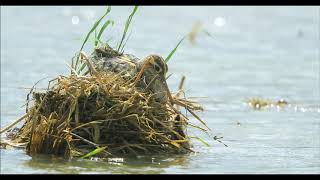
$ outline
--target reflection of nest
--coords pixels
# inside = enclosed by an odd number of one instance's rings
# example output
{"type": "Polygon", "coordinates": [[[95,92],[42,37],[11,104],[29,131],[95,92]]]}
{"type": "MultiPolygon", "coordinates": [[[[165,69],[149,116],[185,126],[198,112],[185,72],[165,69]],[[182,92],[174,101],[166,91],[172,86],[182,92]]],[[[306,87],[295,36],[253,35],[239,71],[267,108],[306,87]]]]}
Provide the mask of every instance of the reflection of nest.
{"type": "MultiPolygon", "coordinates": [[[[144,93],[134,86],[132,82],[125,81],[120,75],[110,72],[99,72],[87,77],[72,75],[70,77],[60,76],[53,81],[56,83],[43,93],[33,93],[33,103],[32,107],[28,108],[27,114],[21,119],[25,119],[25,123],[12,139],[11,143],[26,144],[26,151],[31,155],[36,153],[53,154],[69,158],[82,156],[85,155],[90,156],[105,157],[111,154],[131,154],[168,153],[184,153],[192,151],[190,148],[189,139],[185,134],[185,128],[188,123],[187,118],[169,103],[161,104],[154,100],[152,94],[144,93]]],[[[198,105],[193,102],[179,98],[175,96],[174,101],[187,109],[197,118],[193,111],[202,109],[198,105]]]]}

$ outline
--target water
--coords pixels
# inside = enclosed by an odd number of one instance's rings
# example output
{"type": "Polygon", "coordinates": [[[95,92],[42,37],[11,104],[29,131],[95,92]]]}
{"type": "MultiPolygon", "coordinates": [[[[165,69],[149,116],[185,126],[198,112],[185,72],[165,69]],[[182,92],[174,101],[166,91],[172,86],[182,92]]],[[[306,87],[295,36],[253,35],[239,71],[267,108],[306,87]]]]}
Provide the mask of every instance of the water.
{"type": "MultiPolygon", "coordinates": [[[[206,147],[194,140],[194,149],[197,153],[186,156],[166,156],[140,157],[136,159],[126,159],[122,162],[98,162],[86,160],[66,160],[44,156],[31,158],[21,150],[1,150],[1,173],[184,173],[320,173],[320,57],[320,7],[315,7],[200,7],[140,7],[133,21],[131,37],[124,50],[141,58],[153,52],[166,56],[184,34],[188,32],[196,21],[201,21],[203,25],[213,36],[211,39],[201,34],[197,39],[196,47],[187,42],[182,45],[169,63],[169,71],[173,74],[168,81],[171,90],[177,89],[181,75],[186,75],[186,89],[189,96],[208,97],[200,100],[206,110],[200,114],[216,135],[223,136],[223,142],[229,146],[227,147],[200,134],[212,146],[206,147]],[[286,99],[291,105],[283,109],[271,108],[261,111],[255,111],[243,102],[250,97],[258,97],[275,100],[286,99]]],[[[1,7],[1,127],[8,125],[11,121],[23,115],[25,98],[28,91],[22,87],[30,87],[41,78],[49,77],[37,86],[46,87],[47,81],[60,74],[68,74],[69,71],[65,63],[70,63],[70,59],[80,47],[83,38],[93,23],[104,11],[105,7],[1,7]]],[[[105,36],[120,37],[124,22],[133,7],[113,7],[111,15],[116,24],[105,36]]],[[[198,134],[193,130],[189,130],[189,134],[198,134]]],[[[119,39],[113,39],[114,43],[119,39]]]]}

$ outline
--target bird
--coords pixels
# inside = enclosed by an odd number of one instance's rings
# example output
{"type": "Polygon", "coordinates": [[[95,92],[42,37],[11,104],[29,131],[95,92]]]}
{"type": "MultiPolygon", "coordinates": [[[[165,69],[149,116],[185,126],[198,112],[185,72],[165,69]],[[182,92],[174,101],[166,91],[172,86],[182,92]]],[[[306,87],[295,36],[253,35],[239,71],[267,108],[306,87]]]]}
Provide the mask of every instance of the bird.
{"type": "Polygon", "coordinates": [[[165,61],[160,55],[152,54],[140,59],[135,56],[131,54],[126,54],[120,53],[109,46],[105,44],[105,46],[96,47],[93,54],[93,63],[98,71],[110,71],[116,73],[121,73],[124,79],[128,80],[132,80],[134,78],[133,82],[135,86],[140,88],[147,92],[151,93],[157,103],[158,102],[164,104],[168,102],[173,102],[171,94],[166,81],[166,74],[168,71],[168,67],[165,61]]]}

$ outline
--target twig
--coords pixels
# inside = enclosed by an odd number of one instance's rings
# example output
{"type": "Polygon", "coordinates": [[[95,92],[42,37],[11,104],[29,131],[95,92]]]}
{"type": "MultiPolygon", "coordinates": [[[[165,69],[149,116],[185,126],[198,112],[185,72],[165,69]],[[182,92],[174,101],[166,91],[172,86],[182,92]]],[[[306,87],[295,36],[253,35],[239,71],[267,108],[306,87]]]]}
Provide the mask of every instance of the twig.
{"type": "Polygon", "coordinates": [[[153,77],[153,78],[144,90],[144,92],[147,92],[150,88],[152,84],[159,75],[160,74],[158,74],[153,77]]]}
{"type": "MultiPolygon", "coordinates": [[[[96,147],[96,148],[100,148],[100,146],[99,145],[88,140],[78,135],[73,133],[66,130],[64,130],[62,131],[70,134],[76,137],[89,144],[90,145],[92,145],[96,147]]],[[[109,152],[105,150],[103,150],[103,151],[112,156],[113,155],[109,152]]]]}
{"type": "MultiPolygon", "coordinates": [[[[181,79],[180,83],[178,87],[178,91],[176,95],[174,96],[177,98],[179,98],[181,94],[181,92],[183,89],[183,88],[185,81],[186,77],[183,75],[181,79]]],[[[177,105],[176,104],[176,109],[179,110],[179,106],[177,105]]]]}
{"type": "Polygon", "coordinates": [[[29,113],[26,114],[11,124],[5,128],[0,131],[0,135],[1,134],[4,132],[5,132],[11,128],[18,123],[27,117],[29,113]]]}
{"type": "Polygon", "coordinates": [[[78,138],[87,143],[96,147],[99,147],[99,145],[92,142],[78,135],[73,133],[66,130],[63,131],[67,133],[68,133],[78,138]]]}
{"type": "Polygon", "coordinates": [[[98,73],[96,69],[95,69],[93,65],[90,61],[88,57],[85,53],[84,51],[80,51],[81,59],[82,57],[85,61],[86,59],[86,62],[90,70],[91,74],[97,74],[98,73]]]}
{"type": "Polygon", "coordinates": [[[1,140],[0,144],[3,145],[7,145],[17,148],[25,148],[28,142],[20,143],[12,143],[12,142],[1,139],[1,140]]]}
{"type": "Polygon", "coordinates": [[[185,83],[186,76],[184,75],[183,75],[180,82],[178,89],[178,92],[176,96],[179,97],[181,89],[182,91],[183,89],[183,87],[185,83]]]}
{"type": "Polygon", "coordinates": [[[43,78],[37,81],[32,87],[27,95],[27,97],[26,102],[27,100],[26,107],[26,113],[28,113],[29,98],[30,95],[33,91],[36,85],[41,81],[49,77],[44,77],[46,78],[43,78]]]}

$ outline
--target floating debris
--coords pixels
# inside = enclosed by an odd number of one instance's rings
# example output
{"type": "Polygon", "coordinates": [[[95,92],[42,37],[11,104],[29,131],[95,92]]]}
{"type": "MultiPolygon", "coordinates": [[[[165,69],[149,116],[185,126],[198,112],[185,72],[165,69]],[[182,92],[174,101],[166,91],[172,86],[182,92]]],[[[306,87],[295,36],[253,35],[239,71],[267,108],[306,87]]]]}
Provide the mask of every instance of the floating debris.
{"type": "Polygon", "coordinates": [[[250,98],[252,99],[247,100],[247,102],[253,109],[258,110],[264,109],[269,107],[273,107],[282,108],[287,106],[288,104],[287,100],[281,99],[277,101],[273,101],[268,99],[254,98],[250,98]]]}
{"type": "Polygon", "coordinates": [[[288,105],[288,102],[282,99],[281,99],[275,104],[280,107],[284,107],[288,105]]]}

